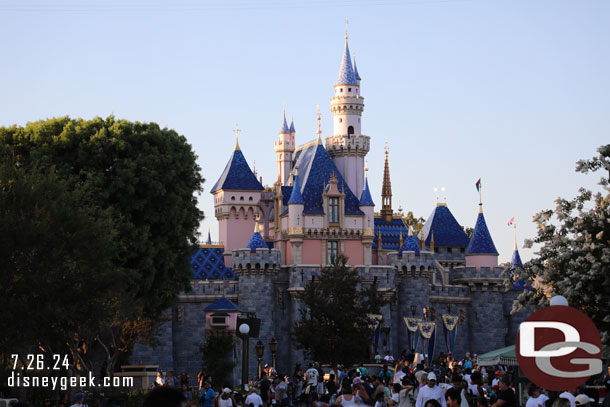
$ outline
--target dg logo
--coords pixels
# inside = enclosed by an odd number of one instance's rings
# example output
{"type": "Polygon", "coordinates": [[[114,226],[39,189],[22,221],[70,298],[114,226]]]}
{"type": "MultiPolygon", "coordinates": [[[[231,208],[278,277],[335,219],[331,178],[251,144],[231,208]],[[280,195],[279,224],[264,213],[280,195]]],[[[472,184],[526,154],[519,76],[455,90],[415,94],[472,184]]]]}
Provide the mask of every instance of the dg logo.
{"type": "Polygon", "coordinates": [[[588,378],[602,371],[601,350],[601,341],[599,331],[591,320],[583,312],[568,306],[557,305],[544,308],[532,314],[525,322],[521,323],[515,349],[520,368],[528,379],[537,385],[545,389],[559,391],[575,388],[586,382],[588,378]]]}

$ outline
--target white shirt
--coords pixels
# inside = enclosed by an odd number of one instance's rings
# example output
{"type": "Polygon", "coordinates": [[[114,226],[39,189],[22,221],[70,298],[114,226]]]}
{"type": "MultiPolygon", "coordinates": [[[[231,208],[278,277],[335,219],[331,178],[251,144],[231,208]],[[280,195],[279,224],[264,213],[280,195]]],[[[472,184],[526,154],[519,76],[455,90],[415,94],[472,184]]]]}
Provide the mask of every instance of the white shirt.
{"type": "Polygon", "coordinates": [[[403,377],[406,376],[406,372],[405,374],[402,370],[400,370],[394,375],[393,379],[393,383],[401,383],[403,377]]]}
{"type": "Polygon", "coordinates": [[[313,385],[317,385],[319,373],[318,372],[315,368],[311,368],[306,371],[305,375],[306,377],[307,383],[313,385]]]}
{"type": "Polygon", "coordinates": [[[393,356],[389,355],[386,355],[384,358],[384,360],[391,362],[395,361],[394,360],[393,356]]]}
{"type": "Polygon", "coordinates": [[[252,393],[247,396],[245,401],[245,405],[248,406],[252,404],[256,407],[260,407],[263,403],[263,402],[260,396],[256,393],[252,393]]]}
{"type": "Polygon", "coordinates": [[[416,407],[424,407],[426,402],[431,399],[435,399],[440,403],[442,407],[446,407],[446,403],[445,398],[442,391],[440,387],[436,386],[432,387],[432,388],[427,385],[420,388],[416,403],[416,407]]]}
{"type": "Polygon", "coordinates": [[[569,400],[570,402],[570,407],[575,407],[575,397],[572,393],[565,391],[559,395],[559,398],[564,398],[569,400]]]}
{"type": "Polygon", "coordinates": [[[471,382],[471,375],[465,374],[464,377],[464,379],[470,386],[471,382]]]}
{"type": "Polygon", "coordinates": [[[492,387],[499,386],[499,380],[498,378],[494,378],[492,381],[492,387]]]}
{"type": "Polygon", "coordinates": [[[542,394],[540,394],[537,398],[531,397],[527,400],[526,407],[543,407],[545,406],[545,402],[549,399],[546,395],[542,394]]]}

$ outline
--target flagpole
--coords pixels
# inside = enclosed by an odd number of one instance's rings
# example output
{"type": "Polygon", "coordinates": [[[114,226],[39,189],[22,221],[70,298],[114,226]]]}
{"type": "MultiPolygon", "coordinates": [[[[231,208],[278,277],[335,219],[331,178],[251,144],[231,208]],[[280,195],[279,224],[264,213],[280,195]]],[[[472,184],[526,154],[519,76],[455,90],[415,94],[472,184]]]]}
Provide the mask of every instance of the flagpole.
{"type": "Polygon", "coordinates": [[[516,220],[514,223],[513,221],[514,231],[514,239],[515,251],[519,250],[518,249],[517,244],[516,225],[516,220]]]}
{"type": "Polygon", "coordinates": [[[480,211],[478,212],[482,213],[482,181],[481,183],[479,179],[479,187],[480,203],[479,201],[480,211]]]}

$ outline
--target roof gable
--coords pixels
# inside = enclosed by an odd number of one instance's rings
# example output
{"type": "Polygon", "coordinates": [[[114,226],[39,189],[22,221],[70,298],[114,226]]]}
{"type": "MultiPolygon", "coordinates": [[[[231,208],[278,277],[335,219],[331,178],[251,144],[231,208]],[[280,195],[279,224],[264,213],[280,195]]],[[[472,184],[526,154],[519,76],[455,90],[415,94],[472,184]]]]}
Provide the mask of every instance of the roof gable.
{"type": "Polygon", "coordinates": [[[336,176],[339,188],[343,190],[345,195],[345,202],[344,211],[345,215],[363,215],[363,213],[359,208],[359,201],[350,189],[327,152],[323,145],[317,142],[313,142],[308,144],[300,150],[296,163],[299,167],[299,182],[304,203],[304,214],[324,214],[322,194],[323,189],[328,182],[332,174],[336,176]]]}
{"type": "Polygon", "coordinates": [[[234,303],[225,297],[222,297],[217,300],[204,309],[204,311],[208,312],[213,311],[228,311],[241,312],[241,309],[237,307],[234,303]]]}

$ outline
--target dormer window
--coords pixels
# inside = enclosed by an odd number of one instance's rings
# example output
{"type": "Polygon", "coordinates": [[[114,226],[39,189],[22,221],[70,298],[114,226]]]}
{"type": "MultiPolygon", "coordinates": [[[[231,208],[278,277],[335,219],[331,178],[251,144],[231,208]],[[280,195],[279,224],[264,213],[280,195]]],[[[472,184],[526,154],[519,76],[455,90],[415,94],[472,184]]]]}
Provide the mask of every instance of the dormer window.
{"type": "Polygon", "coordinates": [[[228,316],[230,316],[226,313],[215,313],[210,316],[210,325],[213,327],[224,327],[228,326],[228,316]]]}
{"type": "Polygon", "coordinates": [[[339,222],[339,198],[337,197],[330,197],[328,207],[329,205],[329,223],[332,224],[338,224],[339,222]]]}

